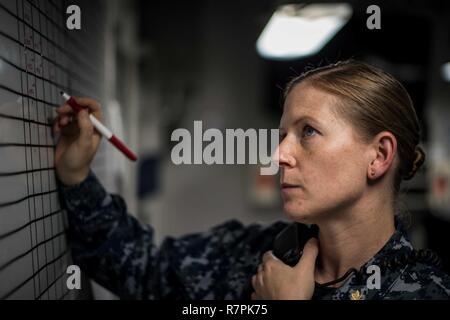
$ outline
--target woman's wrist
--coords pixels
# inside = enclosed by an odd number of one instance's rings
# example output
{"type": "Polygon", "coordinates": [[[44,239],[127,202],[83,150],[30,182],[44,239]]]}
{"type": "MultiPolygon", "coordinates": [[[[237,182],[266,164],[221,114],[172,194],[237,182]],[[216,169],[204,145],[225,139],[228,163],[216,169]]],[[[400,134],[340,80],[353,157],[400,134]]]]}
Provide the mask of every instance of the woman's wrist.
{"type": "Polygon", "coordinates": [[[58,170],[57,168],[57,172],[58,180],[65,186],[70,187],[75,186],[80,184],[87,179],[88,176],[91,168],[87,167],[86,168],[72,172],[69,170],[58,170]]]}

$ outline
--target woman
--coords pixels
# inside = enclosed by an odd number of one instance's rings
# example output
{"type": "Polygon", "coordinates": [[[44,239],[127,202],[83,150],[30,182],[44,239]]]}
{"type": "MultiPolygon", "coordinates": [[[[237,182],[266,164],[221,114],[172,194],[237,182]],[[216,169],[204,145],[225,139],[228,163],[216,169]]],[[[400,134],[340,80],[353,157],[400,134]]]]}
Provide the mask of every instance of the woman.
{"type": "MultiPolygon", "coordinates": [[[[254,225],[244,226],[236,221],[231,221],[204,233],[166,239],[159,249],[152,242],[153,231],[150,226],[144,226],[127,214],[125,203],[119,196],[108,194],[88,168],[98,147],[100,138],[91,125],[87,112],[82,112],[71,122],[71,108],[66,105],[59,108],[55,129],[61,136],[56,151],[55,160],[65,206],[68,210],[74,260],[90,277],[124,298],[251,299],[446,299],[450,297],[450,278],[433,265],[433,257],[414,251],[396,214],[396,200],[402,179],[411,179],[423,163],[426,156],[419,146],[420,134],[419,124],[409,96],[401,84],[388,74],[361,62],[347,61],[310,71],[291,81],[286,90],[284,109],[280,124],[281,141],[275,156],[281,168],[281,186],[285,213],[294,222],[318,226],[318,239],[311,238],[305,246],[300,260],[292,267],[275,257],[272,252],[274,239],[288,224],[280,222],[267,226],[254,225]]],[[[79,103],[89,108],[96,117],[101,117],[101,110],[97,102],[87,99],[78,99],[79,103]]]]}

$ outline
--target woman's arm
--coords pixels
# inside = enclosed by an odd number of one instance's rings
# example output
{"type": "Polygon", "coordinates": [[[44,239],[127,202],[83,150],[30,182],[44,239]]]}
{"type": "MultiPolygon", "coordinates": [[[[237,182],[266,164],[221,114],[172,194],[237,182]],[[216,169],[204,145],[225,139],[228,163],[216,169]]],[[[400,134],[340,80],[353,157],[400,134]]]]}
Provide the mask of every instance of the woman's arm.
{"type": "Polygon", "coordinates": [[[266,226],[255,224],[245,226],[240,222],[232,220],[212,228],[206,232],[190,234],[177,238],[166,238],[159,249],[153,242],[153,229],[140,223],[127,213],[126,205],[121,197],[107,193],[91,171],[86,180],[80,184],[72,187],[62,187],[62,201],[68,212],[69,222],[69,232],[74,260],[90,277],[122,298],[143,299],[249,299],[252,292],[251,278],[261,260],[261,254],[272,248],[273,239],[287,225],[281,222],[266,226]]]}
{"type": "Polygon", "coordinates": [[[68,213],[69,223],[69,236],[74,262],[90,277],[122,298],[151,299],[163,298],[163,295],[177,295],[181,294],[176,287],[172,287],[171,272],[167,263],[153,241],[153,230],[150,226],[142,225],[133,217],[127,213],[126,205],[121,197],[107,193],[94,174],[90,172],[87,178],[81,183],[72,187],[61,186],[62,202],[68,213]],[[160,290],[163,284],[165,290],[160,290]]]}
{"type": "Polygon", "coordinates": [[[256,225],[246,227],[236,221],[227,222],[212,229],[208,232],[188,235],[177,239],[167,238],[158,250],[153,242],[153,231],[151,227],[142,225],[134,218],[127,214],[127,208],[122,198],[107,193],[90,170],[90,164],[98,149],[101,137],[94,129],[88,115],[88,111],[100,120],[101,116],[101,107],[96,101],[85,98],[74,98],[87,110],[74,114],[72,108],[66,104],[57,109],[58,115],[54,125],[54,131],[59,137],[55,153],[55,165],[62,192],[62,203],[69,213],[69,232],[74,259],[88,275],[107,288],[124,298],[217,299],[231,299],[250,298],[251,290],[250,278],[255,273],[262,253],[270,249],[274,238],[284,225],[278,223],[268,227],[256,225]]]}
{"type": "Polygon", "coordinates": [[[90,165],[99,147],[101,136],[94,128],[89,118],[89,112],[101,121],[102,113],[100,103],[88,98],[75,98],[78,104],[86,109],[75,114],[70,106],[65,104],[57,109],[58,116],[54,124],[54,133],[59,136],[55,154],[55,167],[61,187],[62,203],[68,212],[69,222],[69,234],[75,262],[94,279],[120,296],[130,298],[159,298],[172,292],[171,273],[167,263],[163,263],[162,255],[153,244],[153,229],[140,225],[137,220],[127,214],[126,205],[120,197],[108,194],[90,171],[90,165]],[[163,282],[165,290],[161,289],[163,282]]]}

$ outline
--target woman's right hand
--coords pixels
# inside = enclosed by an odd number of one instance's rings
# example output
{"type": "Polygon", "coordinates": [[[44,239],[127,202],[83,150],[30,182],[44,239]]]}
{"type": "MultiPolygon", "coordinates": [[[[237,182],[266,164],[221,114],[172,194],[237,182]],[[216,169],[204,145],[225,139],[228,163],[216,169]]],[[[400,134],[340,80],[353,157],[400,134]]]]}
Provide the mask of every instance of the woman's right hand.
{"type": "Polygon", "coordinates": [[[274,256],[271,251],[264,254],[262,263],[258,267],[257,274],[252,277],[252,284],[255,291],[251,296],[252,300],[310,300],[313,296],[315,285],[315,266],[319,248],[318,240],[312,237],[306,244],[303,250],[303,253],[298,263],[294,267],[290,267],[274,256]]]}
{"type": "Polygon", "coordinates": [[[94,128],[89,118],[89,114],[91,114],[101,121],[102,114],[100,104],[94,100],[87,98],[74,98],[80,106],[86,107],[86,109],[76,114],[68,104],[64,104],[57,109],[58,116],[55,120],[54,127],[54,133],[60,135],[57,144],[55,154],[55,162],[56,172],[60,181],[66,186],[70,186],[78,184],[85,180],[89,173],[91,163],[98,149],[101,140],[101,136],[94,128]]]}

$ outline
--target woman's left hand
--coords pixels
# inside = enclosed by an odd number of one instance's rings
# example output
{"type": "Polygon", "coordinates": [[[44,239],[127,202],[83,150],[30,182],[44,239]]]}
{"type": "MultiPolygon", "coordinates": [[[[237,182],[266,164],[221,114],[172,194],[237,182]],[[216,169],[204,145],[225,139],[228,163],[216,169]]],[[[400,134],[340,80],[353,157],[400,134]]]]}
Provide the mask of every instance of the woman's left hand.
{"type": "Polygon", "coordinates": [[[310,300],[314,294],[315,280],[314,276],[315,270],[315,263],[318,252],[318,242],[316,238],[311,238],[304,247],[303,254],[296,266],[292,267],[288,266],[274,256],[271,251],[265,253],[263,257],[263,262],[259,265],[257,274],[252,277],[252,284],[255,291],[251,296],[252,300],[310,300]]]}

